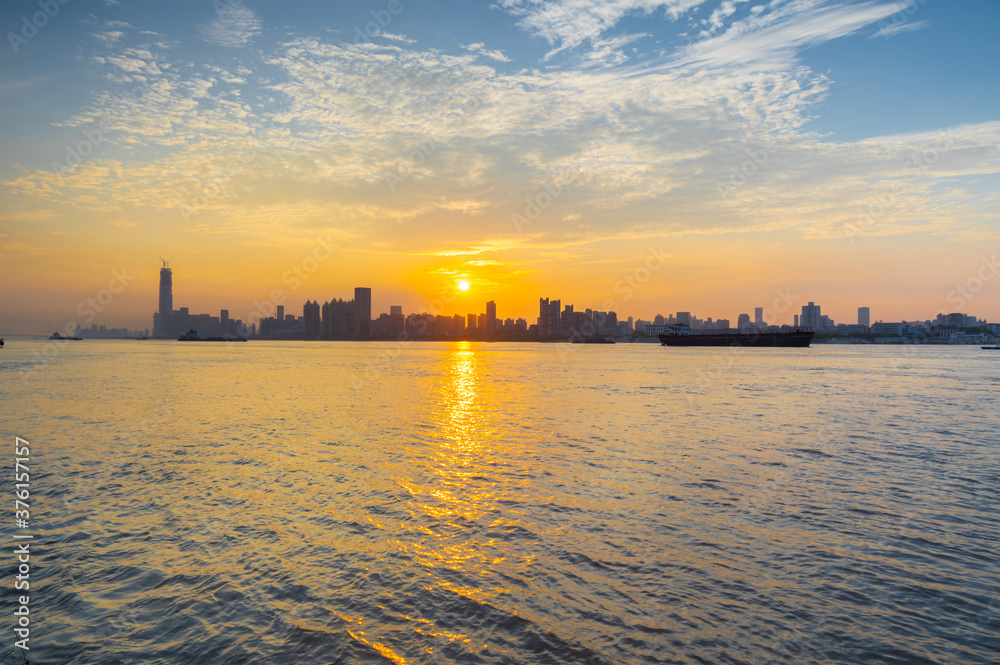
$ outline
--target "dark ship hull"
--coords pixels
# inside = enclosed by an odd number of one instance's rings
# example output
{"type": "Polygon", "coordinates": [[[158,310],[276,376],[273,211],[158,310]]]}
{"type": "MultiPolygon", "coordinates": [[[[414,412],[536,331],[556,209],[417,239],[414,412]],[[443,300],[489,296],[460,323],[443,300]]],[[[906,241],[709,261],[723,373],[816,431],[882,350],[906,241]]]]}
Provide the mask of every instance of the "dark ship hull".
{"type": "Polygon", "coordinates": [[[741,333],[659,335],[660,343],[665,346],[735,346],[758,347],[809,347],[815,331],[799,331],[787,332],[747,334],[741,333]]]}
{"type": "Polygon", "coordinates": [[[178,338],[178,341],[211,342],[247,342],[245,338],[235,336],[227,337],[199,337],[196,331],[192,329],[185,334],[178,338]]]}

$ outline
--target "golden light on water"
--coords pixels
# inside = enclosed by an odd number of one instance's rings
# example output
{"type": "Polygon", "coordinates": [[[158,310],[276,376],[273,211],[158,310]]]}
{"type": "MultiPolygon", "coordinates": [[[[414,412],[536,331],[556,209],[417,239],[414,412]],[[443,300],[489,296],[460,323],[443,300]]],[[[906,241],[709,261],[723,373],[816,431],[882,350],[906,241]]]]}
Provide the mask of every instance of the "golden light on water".
{"type": "MultiPolygon", "coordinates": [[[[837,347],[741,354],[720,373],[717,353],[622,344],[616,347],[468,342],[413,344],[367,376],[356,372],[389,346],[376,343],[217,345],[89,340],[64,349],[40,372],[3,396],[12,413],[48,414],[43,482],[54,490],[40,497],[42,515],[54,515],[41,598],[68,591],[78,598],[70,608],[55,604],[43,639],[84,655],[99,635],[110,657],[159,642],[170,663],[204,662],[204,652],[241,649],[253,663],[376,660],[397,665],[430,662],[652,662],[666,653],[692,653],[688,662],[721,662],[729,653],[773,650],[774,661],[801,662],[803,653],[829,653],[846,641],[916,662],[955,662],[960,649],[969,662],[990,662],[988,625],[951,644],[968,617],[948,614],[968,594],[985,598],[993,580],[983,566],[991,506],[973,501],[992,473],[983,456],[995,438],[990,418],[965,418],[940,400],[941,391],[963,395],[962,404],[987,404],[995,395],[991,360],[962,348],[837,347]],[[961,461],[969,482],[937,483],[944,455],[961,461]],[[833,642],[799,628],[801,615],[839,628],[833,642]],[[970,528],[952,531],[944,509],[969,496],[958,515],[970,528]],[[874,399],[888,404],[880,432],[871,436],[874,399]],[[956,571],[946,584],[933,578],[942,560],[956,571]],[[261,641],[261,626],[269,626],[282,640],[261,641]],[[780,634],[805,636],[802,644],[771,639],[780,634]],[[891,472],[898,487],[887,493],[882,479],[891,472]],[[920,452],[886,458],[886,450],[920,452]]],[[[47,340],[28,340],[3,350],[22,360],[42,352],[47,340]]]]}
{"type": "MultiPolygon", "coordinates": [[[[413,469],[412,479],[398,481],[411,495],[410,514],[414,523],[422,525],[396,543],[405,553],[416,558],[427,571],[447,570],[465,573],[474,579],[487,577],[489,571],[511,558],[501,542],[483,532],[502,531],[511,523],[492,517],[499,510],[498,502],[503,496],[516,492],[506,481],[508,461],[503,458],[496,418],[498,409],[497,396],[489,383],[485,357],[474,342],[457,342],[448,346],[440,365],[441,381],[434,392],[430,414],[433,434],[427,438],[421,456],[422,468],[413,469]]],[[[438,584],[462,596],[480,600],[502,594],[508,590],[491,585],[460,584],[456,579],[434,573],[438,584]]]]}

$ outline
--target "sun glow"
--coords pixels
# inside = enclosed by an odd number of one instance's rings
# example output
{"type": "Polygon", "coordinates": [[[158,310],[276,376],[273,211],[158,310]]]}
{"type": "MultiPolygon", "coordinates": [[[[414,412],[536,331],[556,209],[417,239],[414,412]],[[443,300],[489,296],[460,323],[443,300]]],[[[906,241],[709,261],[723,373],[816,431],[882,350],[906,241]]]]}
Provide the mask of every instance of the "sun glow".
{"type": "Polygon", "coordinates": [[[458,286],[459,290],[464,292],[469,290],[470,286],[469,282],[465,280],[462,280],[458,282],[458,286]]]}

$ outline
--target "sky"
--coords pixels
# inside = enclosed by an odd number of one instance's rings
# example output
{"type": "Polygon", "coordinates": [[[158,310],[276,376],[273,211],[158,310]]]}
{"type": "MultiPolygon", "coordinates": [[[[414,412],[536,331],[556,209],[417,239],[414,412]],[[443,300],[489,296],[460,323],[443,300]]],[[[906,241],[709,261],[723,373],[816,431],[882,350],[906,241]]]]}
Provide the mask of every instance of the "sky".
{"type": "Polygon", "coordinates": [[[238,1],[38,0],[0,3],[0,333],[36,333],[72,322],[151,328],[162,257],[173,269],[174,307],[246,319],[275,299],[299,314],[304,301],[353,297],[354,286],[371,286],[374,316],[398,303],[406,312],[481,313],[492,299],[499,317],[537,318],[539,297],[643,319],[679,311],[734,321],[757,306],[773,309],[782,324],[810,300],[839,323],[855,323],[858,306],[870,306],[873,321],[923,320],[954,310],[1000,321],[1000,3],[992,0],[562,0],[291,2],[238,1]]]}

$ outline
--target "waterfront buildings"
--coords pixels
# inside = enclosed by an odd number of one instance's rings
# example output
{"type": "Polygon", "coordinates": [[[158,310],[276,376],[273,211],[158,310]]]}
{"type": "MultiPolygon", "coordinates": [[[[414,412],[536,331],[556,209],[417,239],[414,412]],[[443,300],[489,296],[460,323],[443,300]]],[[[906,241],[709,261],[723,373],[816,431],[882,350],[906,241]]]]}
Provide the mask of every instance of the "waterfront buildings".
{"type": "MultiPolygon", "coordinates": [[[[477,339],[577,339],[583,337],[609,337],[624,340],[634,337],[654,337],[670,324],[687,323],[693,331],[731,332],[729,319],[702,319],[685,310],[668,316],[657,314],[652,321],[636,320],[619,321],[616,311],[577,310],[574,305],[540,297],[537,322],[530,327],[525,319],[499,318],[496,301],[486,301],[485,312],[447,315],[423,313],[404,314],[402,305],[392,305],[389,312],[372,317],[372,292],[370,287],[355,287],[353,300],[333,298],[320,305],[318,300],[305,300],[301,316],[286,314],[283,294],[253,304],[257,309],[246,316],[247,322],[230,317],[230,309],[222,309],[218,317],[205,314],[193,314],[185,307],[173,310],[173,273],[165,260],[160,270],[158,310],[154,315],[153,337],[174,338],[192,328],[203,336],[237,335],[290,339],[326,339],[330,340],[458,338],[477,339]]],[[[870,307],[858,307],[858,324],[837,324],[830,316],[821,314],[821,306],[811,301],[794,318],[794,327],[815,329],[820,335],[906,341],[934,340],[959,342],[999,334],[998,326],[962,313],[938,314],[934,320],[911,322],[871,322],[870,307]]],[[[739,314],[736,329],[741,332],[791,330],[789,325],[770,325],[766,319],[774,313],[755,306],[752,322],[749,314],[739,314]]],[[[83,335],[93,337],[130,337],[132,332],[95,326],[91,331],[83,330],[83,335]]]]}

